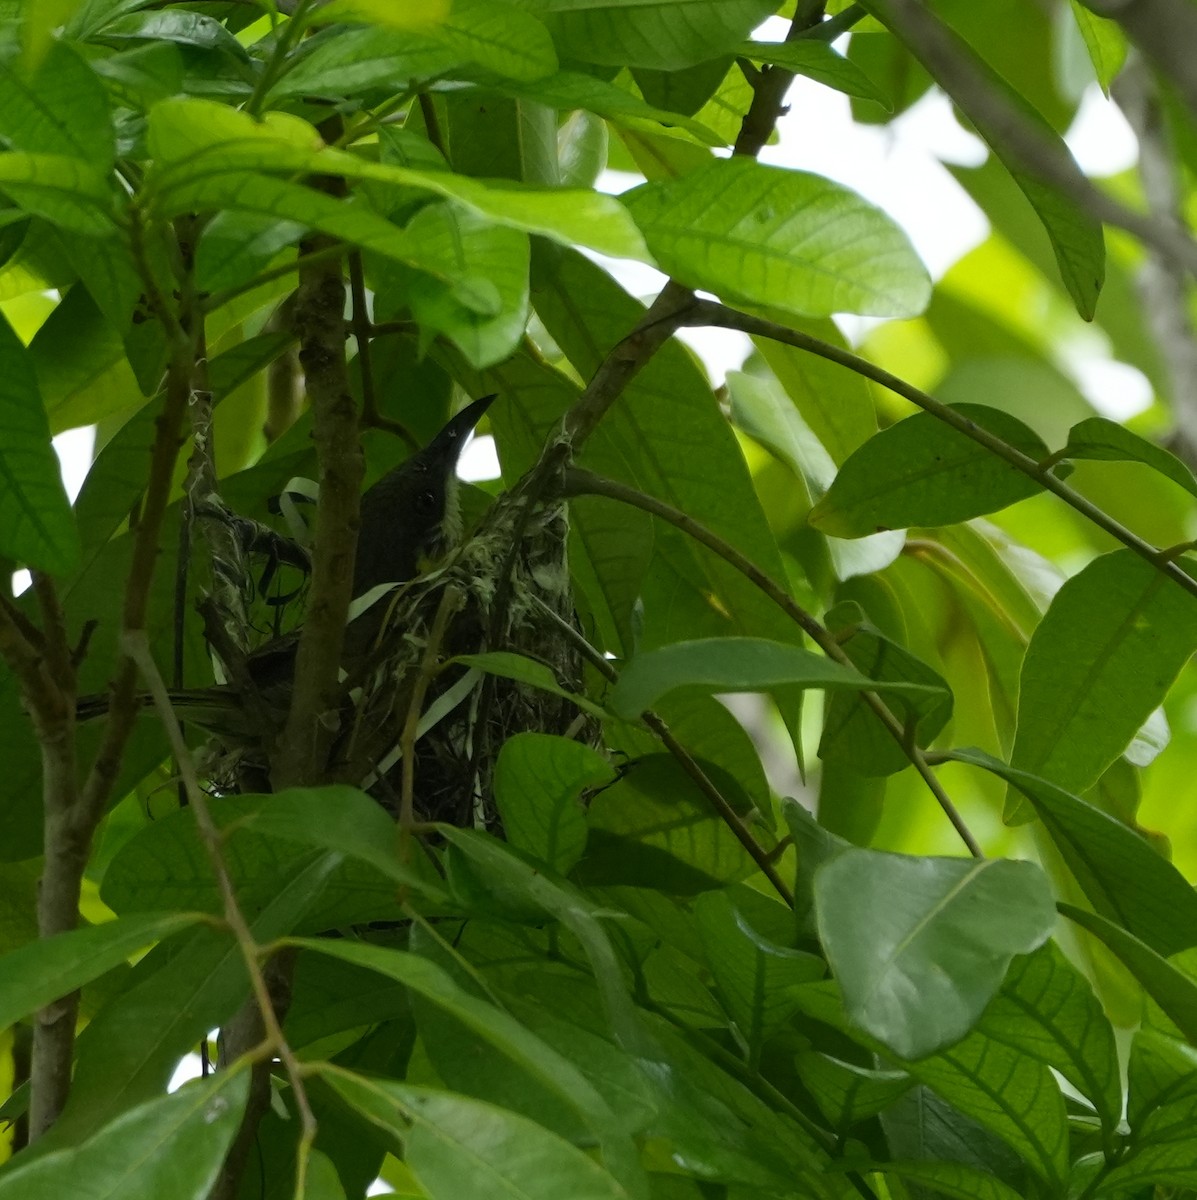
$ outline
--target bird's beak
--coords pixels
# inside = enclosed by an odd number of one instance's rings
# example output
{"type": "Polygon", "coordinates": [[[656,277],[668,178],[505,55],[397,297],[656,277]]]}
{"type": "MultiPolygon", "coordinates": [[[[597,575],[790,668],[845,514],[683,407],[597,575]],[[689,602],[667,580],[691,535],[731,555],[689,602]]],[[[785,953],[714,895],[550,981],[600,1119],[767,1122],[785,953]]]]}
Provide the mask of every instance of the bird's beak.
{"type": "Polygon", "coordinates": [[[474,401],[450,419],[435,436],[422,453],[433,461],[444,464],[446,470],[454,465],[469,435],[498,394],[491,394],[474,401]]]}

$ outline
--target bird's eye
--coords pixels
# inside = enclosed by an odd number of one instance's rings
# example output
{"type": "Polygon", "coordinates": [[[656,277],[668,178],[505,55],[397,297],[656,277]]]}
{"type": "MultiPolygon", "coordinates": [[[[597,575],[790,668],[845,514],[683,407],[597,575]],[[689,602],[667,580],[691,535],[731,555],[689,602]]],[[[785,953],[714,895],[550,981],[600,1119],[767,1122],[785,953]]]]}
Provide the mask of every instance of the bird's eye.
{"type": "Polygon", "coordinates": [[[422,515],[429,515],[434,511],[436,504],[436,498],[434,493],[430,490],[424,490],[417,493],[414,499],[414,507],[416,512],[422,515]]]}

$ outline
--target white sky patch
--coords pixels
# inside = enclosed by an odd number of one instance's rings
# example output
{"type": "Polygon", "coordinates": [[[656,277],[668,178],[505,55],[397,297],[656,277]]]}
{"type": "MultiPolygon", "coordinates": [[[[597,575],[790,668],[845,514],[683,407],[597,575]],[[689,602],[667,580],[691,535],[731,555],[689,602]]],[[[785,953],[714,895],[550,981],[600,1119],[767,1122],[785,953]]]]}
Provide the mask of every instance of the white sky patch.
{"type": "Polygon", "coordinates": [[[1116,421],[1125,421],[1150,408],[1153,398],[1153,391],[1150,381],[1137,367],[1107,358],[1086,357],[1071,361],[1068,366],[1080,389],[1101,415],[1116,421]]]}
{"type": "Polygon", "coordinates": [[[475,435],[463,450],[458,461],[457,474],[460,479],[469,482],[481,482],[498,478],[501,472],[493,435],[475,435]]]}
{"type": "Polygon", "coordinates": [[[1134,166],[1138,157],[1138,145],[1134,134],[1119,108],[1105,96],[1095,82],[1086,89],[1072,125],[1065,136],[1065,141],[1082,171],[1089,175],[1100,178],[1120,173],[1134,166]]]}

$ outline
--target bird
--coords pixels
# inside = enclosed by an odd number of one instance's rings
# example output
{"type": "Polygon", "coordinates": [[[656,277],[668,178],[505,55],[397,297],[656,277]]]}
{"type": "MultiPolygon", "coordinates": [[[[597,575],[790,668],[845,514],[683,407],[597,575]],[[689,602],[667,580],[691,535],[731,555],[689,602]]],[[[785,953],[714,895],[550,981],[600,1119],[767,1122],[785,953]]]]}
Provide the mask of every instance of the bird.
{"type": "MultiPolygon", "coordinates": [[[[468,436],[496,397],[493,393],[472,402],[451,418],[423,449],[419,450],[368,488],[362,495],[352,594],[358,601],[386,585],[402,584],[416,578],[425,562],[444,553],[462,533],[456,466],[468,436]]],[[[168,693],[180,716],[220,736],[230,737],[244,729],[244,699],[233,685],[219,684],[201,688],[171,689],[168,693]]],[[[272,709],[287,712],[300,631],[294,630],[269,640],[246,656],[248,676],[272,709]]],[[[346,659],[364,654],[373,642],[384,620],[387,604],[378,602],[359,612],[352,609],[346,641],[346,659]]],[[[107,694],[79,696],[76,708],[77,719],[84,721],[106,714],[111,700],[107,694]]],[[[140,700],[146,707],[152,702],[147,695],[140,700]]],[[[247,529],[256,524],[242,521],[247,529]]]]}

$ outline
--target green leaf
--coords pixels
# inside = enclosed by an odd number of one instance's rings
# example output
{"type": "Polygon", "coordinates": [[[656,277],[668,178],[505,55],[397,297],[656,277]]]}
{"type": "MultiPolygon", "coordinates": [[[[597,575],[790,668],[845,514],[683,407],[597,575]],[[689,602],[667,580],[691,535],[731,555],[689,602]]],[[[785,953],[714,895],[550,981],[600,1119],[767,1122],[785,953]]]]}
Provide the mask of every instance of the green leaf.
{"type": "Polygon", "coordinates": [[[0,555],[37,570],[63,575],[74,568],[81,556],[78,534],[61,478],[59,464],[51,444],[49,426],[28,352],[5,319],[0,318],[0,427],[5,431],[0,442],[0,555]]]}
{"type": "Polygon", "coordinates": [[[710,693],[767,691],[789,685],[800,688],[925,694],[933,690],[924,684],[873,680],[861,673],[800,647],[758,638],[713,638],[675,643],[634,657],[623,669],[609,701],[613,713],[631,720],[654,705],[661,697],[679,688],[694,688],[710,693]]]}
{"type": "Polygon", "coordinates": [[[292,945],[367,968],[398,981],[467,1026],[502,1054],[549,1088],[599,1132],[613,1128],[618,1122],[606,1102],[572,1064],[503,1011],[464,990],[444,969],[420,955],[366,943],[324,939],[291,939],[292,945]]]}
{"type": "Polygon", "coordinates": [[[1125,35],[1116,21],[1099,16],[1077,0],[1070,0],[1071,11],[1079,29],[1103,92],[1109,97],[1110,86],[1125,62],[1128,47],[1125,35]]]}
{"type": "Polygon", "coordinates": [[[85,160],[59,155],[10,152],[0,154],[0,187],[23,208],[65,228],[84,234],[104,235],[113,233],[113,202],[104,173],[85,160]]]}
{"type": "Polygon", "coordinates": [[[459,655],[454,658],[453,662],[472,667],[503,678],[508,678],[570,701],[582,711],[597,718],[607,717],[606,710],[590,701],[585,697],[561,688],[550,667],[530,657],[506,651],[491,651],[478,654],[459,655]]]}
{"type": "Polygon", "coordinates": [[[100,77],[113,99],[125,107],[146,111],[156,103],[182,91],[184,67],[181,53],[173,43],[164,42],[148,44],[92,60],[91,67],[100,77]]]}
{"type": "Polygon", "coordinates": [[[798,1008],[792,988],[823,977],[827,967],[817,956],[772,942],[754,929],[726,890],[702,894],[694,904],[697,927],[718,991],[748,1048],[748,1061],[754,1068],[759,1067],[764,1041],[782,1028],[798,1008]]]}
{"type": "Polygon", "coordinates": [[[820,317],[842,312],[895,317],[912,317],[924,308],[930,295],[929,277],[902,230],[885,214],[842,186],[812,174],[766,166],[744,158],[718,160],[674,180],[646,184],[622,196],[661,267],[686,285],[713,291],[731,300],[774,307],[802,315],[820,317]]]}
{"type": "MultiPolygon", "coordinates": [[[[1162,702],[1181,669],[1197,647],[1197,601],[1133,551],[1121,550],[1097,558],[1060,588],[1033,635],[1022,667],[1017,730],[1010,763],[1073,791],[1087,790],[1128,746],[1146,719],[1162,702]]],[[[1182,559],[1178,565],[1190,571],[1190,560],[1182,559]]]]}
{"type": "MultiPolygon", "coordinates": [[[[921,684],[930,689],[927,693],[892,697],[890,705],[918,746],[925,747],[940,733],[952,714],[953,698],[945,680],[936,671],[861,618],[863,614],[856,604],[843,604],[825,614],[824,623],[856,667],[871,679],[921,684]]],[[[825,711],[823,732],[818,751],[820,759],[850,765],[855,772],[868,776],[881,776],[898,773],[910,764],[909,756],[881,725],[859,695],[843,692],[830,695],[825,711]]]]}
{"type": "Polygon", "coordinates": [[[1189,1137],[1170,1142],[1137,1147],[1128,1157],[1102,1177],[1100,1195],[1121,1195],[1133,1188],[1138,1195],[1160,1195],[1175,1194],[1171,1189],[1178,1189],[1182,1194],[1197,1185],[1197,1138],[1189,1137]]]}
{"type": "Polygon", "coordinates": [[[639,128],[646,122],[682,129],[691,134],[701,143],[711,146],[725,146],[725,140],[703,123],[683,114],[660,108],[648,103],[617,85],[581,72],[563,70],[546,78],[520,84],[497,81],[488,85],[505,94],[522,97],[560,110],[586,110],[630,128],[639,128]]]}
{"type": "Polygon", "coordinates": [[[441,265],[447,277],[475,277],[497,288],[497,303],[491,312],[476,311],[460,301],[460,290],[424,273],[411,278],[408,292],[412,314],[417,322],[432,332],[444,334],[459,348],[471,366],[481,369],[508,358],[524,334],[528,313],[529,291],[529,247],[527,234],[495,223],[446,202],[424,206],[407,227],[408,234],[419,242],[423,264],[441,265]]]}
{"type": "Polygon", "coordinates": [[[1184,1141],[1190,1136],[1197,1114],[1197,1051],[1182,1041],[1143,1024],[1134,1034],[1129,1053],[1127,1117],[1137,1143],[1184,1141]]]}
{"type": "Polygon", "coordinates": [[[1017,861],[908,857],[853,847],[845,850],[820,867],[815,877],[815,901],[820,939],[843,993],[848,1017],[904,1059],[920,1059],[962,1038],[974,1025],[1000,985],[1013,955],[1032,951],[1049,937],[1056,919],[1045,875],[1034,864],[1017,861]]]}
{"type": "Polygon", "coordinates": [[[1052,941],[1031,953],[1014,959],[1001,989],[982,1015],[980,1029],[991,1038],[1001,1041],[1059,1070],[1096,1108],[1107,1131],[1114,1131],[1122,1116],[1122,1089],[1113,1030],[1090,986],[1052,941]]]}
{"type": "MultiPolygon", "coordinates": [[[[185,937],[158,946],[136,965],[123,992],[109,1000],[87,1025],[78,1042],[78,1062],[67,1107],[43,1141],[47,1149],[74,1145],[126,1110],[164,1091],[178,1062],[213,1028],[229,1018],[250,992],[242,950],[224,929],[202,928],[185,937]]],[[[260,945],[288,933],[320,896],[327,879],[340,860],[334,854],[310,854],[276,882],[274,894],[261,915],[251,919],[251,933],[260,945]]]]}
{"type": "Polygon", "coordinates": [[[1144,463],[1173,481],[1192,495],[1197,496],[1197,477],[1174,455],[1155,443],[1134,433],[1116,422],[1099,416],[1078,423],[1070,430],[1067,444],[1059,456],[1063,458],[1108,461],[1135,461],[1144,463]]]}
{"type": "Polygon", "coordinates": [[[329,2],[312,12],[308,18],[313,23],[357,22],[370,23],[406,31],[434,26],[445,20],[453,6],[449,0],[410,0],[402,6],[393,5],[387,0],[329,0],[329,2]]]}
{"type": "Polygon", "coordinates": [[[880,1172],[959,1200],[1020,1200],[1020,1194],[993,1176],[963,1164],[944,1161],[922,1162],[885,1162],[861,1164],[859,1169],[880,1172]]]}
{"type": "Polygon", "coordinates": [[[751,60],[776,65],[849,95],[878,102],[888,111],[892,111],[893,106],[889,99],[855,63],[837,53],[825,42],[813,39],[804,39],[796,41],[773,43],[752,41],[743,43],[736,49],[738,54],[751,60]]]}
{"type": "Polygon", "coordinates": [[[248,61],[248,53],[220,21],[204,14],[180,9],[170,9],[159,11],[127,14],[105,24],[101,36],[106,40],[136,39],[157,42],[170,42],[203,50],[218,50],[235,59],[248,61]]]}
{"type": "Polygon", "coordinates": [[[428,1200],[458,1200],[466,1196],[518,1197],[522,1200],[626,1200],[628,1193],[593,1159],[553,1132],[515,1113],[465,1096],[389,1080],[369,1079],[327,1066],[320,1073],[335,1090],[369,1120],[402,1141],[405,1160],[428,1200]]]}
{"type": "MultiPolygon", "coordinates": [[[[1038,1176],[1056,1185],[1066,1177],[1069,1158],[1069,1132],[1063,1097],[1049,1067],[975,1029],[956,1045],[920,1060],[900,1063],[909,1073],[936,1093],[954,1109],[998,1136],[1009,1145],[1038,1176]]],[[[881,1043],[849,1026],[833,983],[819,983],[799,988],[803,1012],[844,1032],[875,1052],[885,1052],[881,1043]]]]}
{"type": "Polygon", "coordinates": [[[542,14],[563,56],[583,61],[616,66],[648,67],[669,70],[693,65],[726,52],[776,9],[775,0],[674,0],[670,3],[643,4],[640,0],[525,0],[525,5],[542,14]]]}
{"type": "Polygon", "coordinates": [[[0,132],[12,149],[77,158],[104,172],[111,168],[115,157],[115,140],[105,92],[94,72],[70,46],[55,41],[35,73],[27,74],[20,60],[0,64],[0,132]]]}
{"type": "Polygon", "coordinates": [[[1009,766],[977,749],[953,750],[951,758],[988,769],[1016,787],[1031,803],[1096,912],[1119,924],[1166,957],[1197,943],[1197,893],[1173,864],[1162,857],[1149,842],[1119,820],[1049,782],[1009,766]]]}
{"type": "Polygon", "coordinates": [[[585,850],[587,828],[583,799],[585,791],[610,783],[615,777],[615,771],[603,755],[578,740],[525,731],[505,740],[495,766],[494,792],[505,835],[510,842],[565,876],[585,850]]]}
{"type": "MultiPolygon", "coordinates": [[[[847,459],[826,495],[812,509],[809,523],[827,535],[846,538],[866,536],[887,529],[953,524],[1000,509],[1039,492],[1040,484],[930,413],[920,413],[900,421],[869,439],[847,459]]],[[[954,410],[1038,461],[1048,454],[1040,438],[1022,422],[999,410],[965,403],[954,410]]]]}
{"type": "MultiPolygon", "coordinates": [[[[415,80],[430,78],[460,65],[465,56],[458,50],[431,36],[386,28],[330,30],[311,39],[312,47],[288,60],[289,66],[268,93],[271,100],[297,95],[342,97],[378,88],[394,92],[404,90],[415,80]]],[[[327,8],[314,10],[316,15],[327,12],[327,8]]]]}
{"type": "Polygon", "coordinates": [[[128,1111],[82,1143],[23,1163],[19,1155],[0,1179],[0,1198],[7,1200],[56,1200],[85,1191],[91,1200],[123,1200],[168,1195],[179,1200],[200,1200],[208,1195],[240,1123],[248,1092],[248,1069],[221,1071],[214,1079],[190,1085],[128,1111]]]}
{"type": "Polygon", "coordinates": [[[890,1108],[915,1082],[905,1071],[873,1070],[836,1059],[826,1054],[814,1050],[800,1053],[795,1064],[803,1084],[810,1091],[819,1107],[834,1129],[842,1133],[853,1126],[890,1108]]]}
{"type": "Polygon", "coordinates": [[[529,9],[533,5],[508,3],[504,0],[454,0],[449,18],[433,31],[448,46],[484,68],[515,80],[535,80],[551,74],[557,69],[558,63],[553,41],[544,25],[529,9]]]}
{"type": "Polygon", "coordinates": [[[1097,937],[1118,957],[1147,993],[1190,1043],[1197,1043],[1197,983],[1143,941],[1102,916],[1061,902],[1058,907],[1062,914],[1097,937]]]}
{"type": "Polygon", "coordinates": [[[149,944],[160,940],[202,919],[198,914],[172,913],[132,916],[34,941],[7,954],[0,961],[0,1027],[7,1028],[23,1017],[90,982],[149,944]]]}

